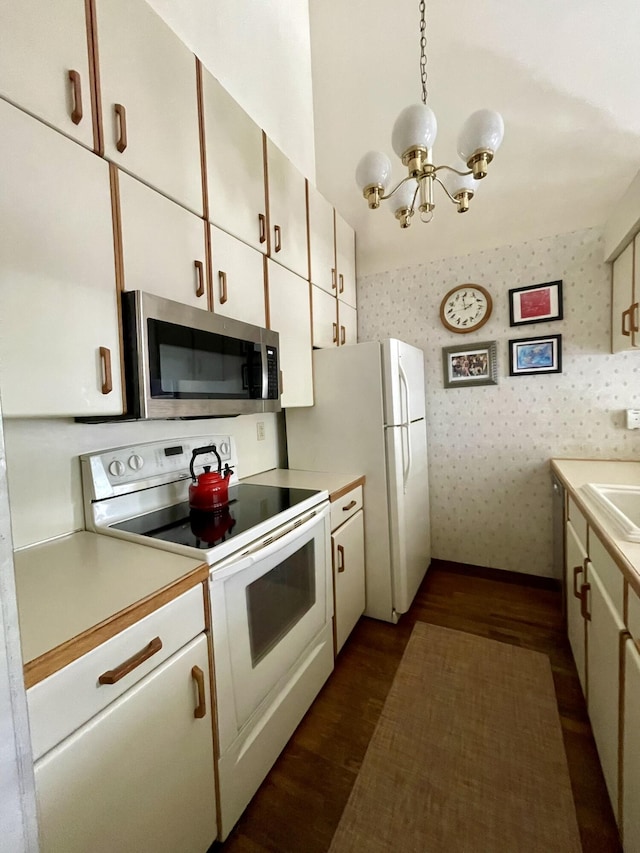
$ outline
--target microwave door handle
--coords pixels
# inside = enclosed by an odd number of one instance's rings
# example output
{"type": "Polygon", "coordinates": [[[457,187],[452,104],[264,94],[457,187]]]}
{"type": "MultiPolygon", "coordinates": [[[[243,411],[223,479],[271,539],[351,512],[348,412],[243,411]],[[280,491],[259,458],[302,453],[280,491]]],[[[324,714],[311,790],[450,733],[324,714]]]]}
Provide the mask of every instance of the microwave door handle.
{"type": "Polygon", "coordinates": [[[261,400],[268,400],[268,369],[267,350],[267,346],[265,343],[261,343],[260,347],[261,357],[262,379],[261,400]]]}

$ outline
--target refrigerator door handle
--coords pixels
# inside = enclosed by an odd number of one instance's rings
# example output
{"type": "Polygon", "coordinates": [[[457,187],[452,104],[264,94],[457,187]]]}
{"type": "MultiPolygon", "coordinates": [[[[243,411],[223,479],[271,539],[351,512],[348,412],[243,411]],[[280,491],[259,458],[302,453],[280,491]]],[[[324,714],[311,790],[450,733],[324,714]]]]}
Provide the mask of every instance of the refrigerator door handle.
{"type": "Polygon", "coordinates": [[[409,425],[409,390],[407,377],[401,362],[398,360],[398,370],[400,381],[400,407],[401,425],[409,425]],[[402,388],[404,385],[406,409],[406,417],[403,417],[402,404],[402,388]]]}
{"type": "Polygon", "coordinates": [[[407,441],[407,455],[405,461],[404,445],[404,441],[401,441],[402,448],[403,474],[403,493],[406,494],[408,478],[410,474],[412,461],[411,450],[411,446],[410,425],[406,423],[401,426],[401,431],[406,429],[407,441]]]}

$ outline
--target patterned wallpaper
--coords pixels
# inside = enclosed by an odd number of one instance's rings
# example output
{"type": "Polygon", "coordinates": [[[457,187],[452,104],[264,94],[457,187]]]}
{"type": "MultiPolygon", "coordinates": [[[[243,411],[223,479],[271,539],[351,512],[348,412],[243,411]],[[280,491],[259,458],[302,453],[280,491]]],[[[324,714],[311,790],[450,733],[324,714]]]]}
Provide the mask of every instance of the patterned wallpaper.
{"type": "Polygon", "coordinates": [[[624,409],[640,407],[640,352],[610,355],[610,272],[603,260],[602,231],[590,229],[358,278],[358,329],[360,341],[396,337],[423,348],[425,355],[428,417],[430,490],[432,498],[433,557],[540,575],[552,575],[551,487],[548,460],[553,457],[640,458],[640,431],[624,429],[624,409]],[[441,347],[490,340],[497,341],[498,386],[444,389],[441,347]],[[479,283],[489,290],[494,302],[492,318],[479,331],[462,336],[448,332],[439,321],[441,298],[455,285],[467,282],[479,283]],[[564,320],[509,327],[508,289],[563,279],[564,320]],[[508,339],[561,333],[563,373],[534,376],[509,377],[508,339]]]}

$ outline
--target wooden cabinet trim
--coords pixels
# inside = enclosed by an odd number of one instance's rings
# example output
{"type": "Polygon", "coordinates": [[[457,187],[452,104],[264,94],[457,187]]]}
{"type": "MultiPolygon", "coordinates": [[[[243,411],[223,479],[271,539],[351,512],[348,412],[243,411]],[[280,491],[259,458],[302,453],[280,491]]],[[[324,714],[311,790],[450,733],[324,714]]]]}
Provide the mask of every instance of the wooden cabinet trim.
{"type": "MultiPolygon", "coordinates": [[[[109,163],[109,172],[114,250],[114,256],[116,291],[116,306],[119,335],[120,367],[120,387],[125,390],[125,363],[122,306],[122,300],[121,295],[124,289],[124,272],[122,230],[119,178],[118,168],[113,163],[109,163]]],[[[127,414],[126,394],[123,393],[123,414],[127,414]]]]}
{"type": "Polygon", "coordinates": [[[329,497],[330,502],[334,502],[359,486],[364,486],[366,481],[366,476],[362,475],[344,486],[331,493],[329,497]]]}
{"type": "Polygon", "coordinates": [[[619,637],[619,684],[618,707],[618,801],[616,806],[618,825],[621,831],[624,826],[624,730],[625,716],[626,658],[626,641],[633,638],[628,631],[621,631],[619,637]]]}
{"type": "Polygon", "coordinates": [[[94,150],[100,157],[104,155],[101,103],[99,91],[99,70],[95,5],[95,0],[85,0],[85,19],[86,23],[89,79],[89,89],[91,108],[93,139],[94,150]]]}
{"type": "Polygon", "coordinates": [[[267,146],[267,134],[262,130],[263,154],[264,188],[265,192],[266,218],[266,256],[271,258],[271,219],[269,185],[269,172],[267,146]]]}
{"type": "Polygon", "coordinates": [[[203,211],[203,219],[209,220],[208,178],[207,173],[206,144],[206,137],[204,113],[204,103],[202,69],[202,65],[197,56],[194,56],[196,67],[196,79],[197,101],[200,154],[201,168],[202,199],[203,211]]]}
{"type": "Polygon", "coordinates": [[[114,615],[110,618],[27,663],[24,667],[24,681],[27,689],[33,686],[97,647],[191,588],[207,580],[209,573],[209,566],[203,565],[169,585],[114,615]]]}

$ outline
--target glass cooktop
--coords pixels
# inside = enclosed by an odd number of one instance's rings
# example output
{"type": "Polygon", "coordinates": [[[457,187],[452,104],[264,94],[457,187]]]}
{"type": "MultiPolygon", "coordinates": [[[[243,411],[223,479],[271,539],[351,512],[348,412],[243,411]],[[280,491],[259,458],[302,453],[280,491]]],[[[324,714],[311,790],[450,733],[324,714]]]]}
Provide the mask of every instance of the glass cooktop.
{"type": "Polygon", "coordinates": [[[230,502],[226,508],[214,511],[191,510],[187,501],[114,524],[111,528],[200,549],[209,549],[242,533],[317,494],[316,490],[245,484],[239,484],[229,489],[230,502]]]}

